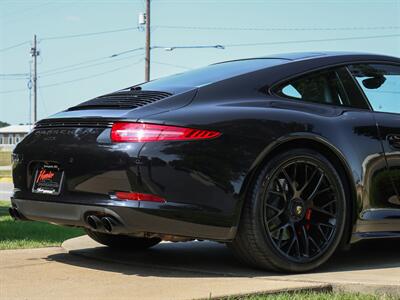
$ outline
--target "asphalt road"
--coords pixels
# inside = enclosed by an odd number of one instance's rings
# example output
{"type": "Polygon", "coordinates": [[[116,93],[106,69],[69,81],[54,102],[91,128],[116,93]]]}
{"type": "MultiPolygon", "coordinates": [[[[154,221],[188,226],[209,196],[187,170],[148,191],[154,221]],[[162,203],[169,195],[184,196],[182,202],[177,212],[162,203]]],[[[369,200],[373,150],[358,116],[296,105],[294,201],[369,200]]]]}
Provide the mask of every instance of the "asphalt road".
{"type": "Polygon", "coordinates": [[[0,200],[10,200],[11,195],[12,197],[13,187],[13,183],[9,182],[0,182],[0,200]]]}

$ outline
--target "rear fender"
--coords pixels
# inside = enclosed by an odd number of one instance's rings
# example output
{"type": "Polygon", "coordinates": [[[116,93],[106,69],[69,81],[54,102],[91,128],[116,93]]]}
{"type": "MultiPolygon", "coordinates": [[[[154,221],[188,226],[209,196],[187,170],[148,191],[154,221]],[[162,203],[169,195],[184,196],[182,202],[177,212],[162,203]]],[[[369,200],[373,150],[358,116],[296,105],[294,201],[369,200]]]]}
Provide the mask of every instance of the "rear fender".
{"type": "MultiPolygon", "coordinates": [[[[315,148],[320,151],[320,147],[330,152],[327,158],[337,167],[339,173],[346,178],[348,183],[345,187],[350,193],[350,213],[349,215],[351,224],[354,224],[357,218],[356,210],[357,204],[357,196],[355,179],[351,172],[351,168],[347,162],[345,156],[338,148],[334,146],[328,141],[322,137],[311,133],[295,133],[280,138],[267,146],[259,155],[255,160],[243,182],[240,192],[239,199],[235,214],[236,224],[239,224],[243,205],[248,195],[251,191],[252,185],[268,159],[285,149],[296,147],[306,148],[308,147],[315,148]],[[339,166],[335,164],[337,161],[340,165],[339,166]],[[303,145],[306,141],[307,145],[303,145]]],[[[322,155],[326,155],[325,151],[322,155]]],[[[346,237],[348,240],[350,237],[346,237]]]]}

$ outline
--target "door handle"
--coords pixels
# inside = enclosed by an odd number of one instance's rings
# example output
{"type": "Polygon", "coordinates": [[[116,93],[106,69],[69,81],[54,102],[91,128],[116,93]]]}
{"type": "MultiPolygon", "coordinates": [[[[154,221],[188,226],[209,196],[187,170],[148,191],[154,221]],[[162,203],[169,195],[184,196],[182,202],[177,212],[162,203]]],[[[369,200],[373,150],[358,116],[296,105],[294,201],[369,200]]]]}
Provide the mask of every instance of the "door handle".
{"type": "Polygon", "coordinates": [[[392,134],[387,136],[387,139],[389,143],[392,147],[400,149],[400,135],[392,134]]]}

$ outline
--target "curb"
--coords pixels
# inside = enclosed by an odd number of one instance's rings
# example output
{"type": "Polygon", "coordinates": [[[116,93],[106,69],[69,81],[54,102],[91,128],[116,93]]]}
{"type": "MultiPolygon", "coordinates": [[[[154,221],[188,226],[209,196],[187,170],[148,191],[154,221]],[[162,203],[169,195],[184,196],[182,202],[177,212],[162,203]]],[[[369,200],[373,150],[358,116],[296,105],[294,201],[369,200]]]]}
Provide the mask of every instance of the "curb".
{"type": "Polygon", "coordinates": [[[396,299],[400,298],[400,286],[396,285],[369,284],[361,283],[332,283],[332,292],[339,292],[356,293],[368,295],[378,295],[376,296],[387,295],[393,297],[396,299]]]}
{"type": "MultiPolygon", "coordinates": [[[[313,293],[311,292],[319,293],[323,293],[334,292],[332,285],[328,284],[320,284],[319,286],[311,287],[301,287],[297,288],[283,289],[271,291],[262,291],[250,293],[238,293],[220,296],[212,296],[212,294],[207,298],[199,298],[196,300],[213,300],[211,299],[220,300],[224,300],[241,299],[244,297],[256,297],[276,295],[284,293],[286,294],[293,295],[299,293],[313,293]]],[[[197,299],[192,299],[195,300],[197,299]]]]}

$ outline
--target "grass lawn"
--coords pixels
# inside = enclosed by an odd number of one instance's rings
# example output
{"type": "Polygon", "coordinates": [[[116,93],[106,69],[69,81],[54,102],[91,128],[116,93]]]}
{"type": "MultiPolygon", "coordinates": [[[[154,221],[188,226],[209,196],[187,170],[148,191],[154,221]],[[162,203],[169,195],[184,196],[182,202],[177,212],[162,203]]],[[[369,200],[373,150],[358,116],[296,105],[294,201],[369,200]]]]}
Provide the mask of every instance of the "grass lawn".
{"type": "Polygon", "coordinates": [[[0,151],[0,166],[7,166],[11,165],[11,151],[0,151]]]}
{"type": "Polygon", "coordinates": [[[70,238],[79,236],[84,234],[82,229],[58,226],[40,222],[24,221],[14,221],[8,214],[8,209],[10,205],[10,202],[0,201],[0,250],[9,249],[30,248],[34,248],[52,246],[60,246],[63,241],[70,238]]]}
{"type": "Polygon", "coordinates": [[[0,170],[0,178],[5,177],[11,177],[11,171],[9,170],[0,170]]]}
{"type": "Polygon", "coordinates": [[[232,298],[228,300],[394,300],[399,298],[381,295],[368,295],[348,293],[312,292],[305,292],[303,293],[285,293],[273,295],[263,296],[253,296],[232,298]]]}

